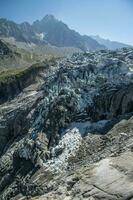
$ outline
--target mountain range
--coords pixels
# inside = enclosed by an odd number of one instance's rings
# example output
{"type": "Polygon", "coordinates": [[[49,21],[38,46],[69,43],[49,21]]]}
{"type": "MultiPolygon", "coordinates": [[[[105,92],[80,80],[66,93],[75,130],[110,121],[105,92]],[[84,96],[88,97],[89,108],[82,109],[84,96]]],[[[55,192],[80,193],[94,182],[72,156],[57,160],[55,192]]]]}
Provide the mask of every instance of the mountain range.
{"type": "Polygon", "coordinates": [[[91,36],[92,38],[96,40],[99,44],[106,46],[108,49],[113,50],[123,48],[129,48],[132,46],[130,45],[115,41],[108,40],[110,39],[105,39],[101,37],[98,35],[94,36],[91,36]]]}
{"type": "Polygon", "coordinates": [[[24,22],[20,24],[18,24],[12,21],[2,18],[0,20],[0,37],[13,37],[17,41],[28,43],[33,43],[37,45],[50,45],[58,47],[73,47],[85,51],[104,49],[106,48],[113,49],[124,47],[129,47],[128,45],[120,43],[102,39],[99,37],[93,36],[81,35],[77,32],[73,30],[72,30],[65,24],[57,19],[52,15],[47,15],[41,20],[37,20],[31,24],[27,22],[24,22]]]}
{"type": "Polygon", "coordinates": [[[34,21],[32,25],[27,22],[21,23],[22,24],[17,24],[14,22],[10,21],[6,19],[0,19],[0,37],[13,37],[18,41],[39,44],[49,44],[58,47],[73,47],[78,48],[85,51],[88,50],[93,50],[100,49],[104,48],[104,46],[100,44],[95,40],[88,36],[82,36],[78,33],[75,31],[70,29],[67,25],[60,21],[55,18],[54,16],[50,15],[46,15],[43,19],[39,21],[40,20],[34,21]]]}

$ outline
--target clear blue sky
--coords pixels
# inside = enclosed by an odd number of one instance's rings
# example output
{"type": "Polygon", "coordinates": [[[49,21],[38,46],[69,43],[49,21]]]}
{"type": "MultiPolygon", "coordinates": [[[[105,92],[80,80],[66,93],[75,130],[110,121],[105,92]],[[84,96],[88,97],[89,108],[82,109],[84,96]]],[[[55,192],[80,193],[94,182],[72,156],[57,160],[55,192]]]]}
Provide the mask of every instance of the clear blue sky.
{"type": "Polygon", "coordinates": [[[47,14],[52,14],[59,19],[68,24],[70,28],[74,29],[82,34],[92,35],[99,35],[106,38],[131,44],[133,45],[133,0],[0,0],[0,17],[9,19],[13,20],[18,23],[25,21],[32,22],[37,19],[41,19],[47,14]]]}

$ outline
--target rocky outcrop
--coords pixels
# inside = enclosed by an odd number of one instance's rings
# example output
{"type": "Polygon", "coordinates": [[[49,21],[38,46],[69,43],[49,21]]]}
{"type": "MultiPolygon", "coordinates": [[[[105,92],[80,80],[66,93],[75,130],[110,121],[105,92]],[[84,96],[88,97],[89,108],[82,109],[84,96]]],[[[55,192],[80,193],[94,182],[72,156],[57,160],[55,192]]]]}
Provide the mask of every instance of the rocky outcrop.
{"type": "Polygon", "coordinates": [[[88,114],[90,114],[90,117],[92,117],[92,119],[98,121],[98,120],[107,119],[111,119],[116,117],[119,115],[124,115],[125,113],[129,113],[133,111],[133,86],[132,84],[128,84],[124,85],[124,84],[121,86],[112,88],[108,88],[104,87],[96,97],[94,97],[93,101],[93,105],[89,106],[87,110],[88,114]]]}
{"type": "Polygon", "coordinates": [[[12,51],[1,39],[0,41],[0,57],[7,55],[12,55],[12,51]]]}
{"type": "Polygon", "coordinates": [[[104,199],[115,200],[132,199],[133,195],[133,191],[132,193],[133,187],[131,182],[132,170],[132,160],[133,162],[132,152],[127,152],[117,157],[111,158],[113,157],[103,159],[103,160],[94,165],[83,167],[82,168],[67,175],[63,175],[65,176],[60,178],[59,180],[58,178],[53,184],[51,180],[51,184],[54,188],[53,190],[40,197],[37,197],[33,199],[35,200],[43,200],[47,199],[49,200],[53,199],[60,200],[62,199],[67,200],[74,200],[79,199],[92,200],[99,199],[97,200],[104,199]],[[58,185],[56,185],[56,181],[58,182],[58,185]]]}
{"type": "MultiPolygon", "coordinates": [[[[0,77],[0,105],[8,100],[10,100],[21,92],[22,92],[23,89],[36,82],[36,80],[40,73],[48,68],[50,66],[46,63],[41,63],[43,64],[34,65],[28,68],[24,69],[17,70],[17,69],[13,71],[13,70],[11,71],[12,73],[8,75],[4,75],[0,77]]],[[[8,70],[7,73],[8,74],[8,70]]]]}
{"type": "Polygon", "coordinates": [[[120,200],[132,198],[131,170],[132,166],[132,151],[133,129],[132,122],[133,104],[132,97],[133,77],[132,56],[132,49],[122,49],[118,51],[109,51],[105,50],[101,51],[82,54],[75,54],[69,59],[65,59],[58,61],[56,66],[52,66],[42,75],[38,85],[32,85],[26,89],[13,100],[2,105],[1,111],[0,128],[3,143],[0,146],[1,155],[0,162],[0,199],[24,199],[28,197],[44,195],[39,199],[118,199],[120,200]],[[104,174],[106,169],[107,176],[104,174]],[[129,160],[127,165],[126,159],[129,160]]]}

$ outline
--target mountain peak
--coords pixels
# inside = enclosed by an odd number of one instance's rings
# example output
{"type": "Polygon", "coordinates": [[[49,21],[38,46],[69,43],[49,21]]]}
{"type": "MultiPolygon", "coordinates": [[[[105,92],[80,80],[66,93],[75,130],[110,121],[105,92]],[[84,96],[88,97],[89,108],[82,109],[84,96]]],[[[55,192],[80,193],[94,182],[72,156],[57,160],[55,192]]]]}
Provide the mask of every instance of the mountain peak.
{"type": "Polygon", "coordinates": [[[58,20],[54,17],[55,16],[51,14],[47,14],[47,16],[46,14],[42,20],[58,20]]]}

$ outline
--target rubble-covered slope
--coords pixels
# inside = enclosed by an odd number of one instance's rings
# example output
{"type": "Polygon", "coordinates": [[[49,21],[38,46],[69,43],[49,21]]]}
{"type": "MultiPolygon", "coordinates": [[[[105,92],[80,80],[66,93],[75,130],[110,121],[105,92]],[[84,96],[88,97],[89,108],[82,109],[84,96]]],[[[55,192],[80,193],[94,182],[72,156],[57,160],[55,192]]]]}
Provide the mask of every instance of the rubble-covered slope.
{"type": "Polygon", "coordinates": [[[132,195],[133,187],[131,179],[132,175],[132,152],[133,130],[132,120],[133,104],[133,49],[122,49],[118,51],[113,51],[103,50],[95,52],[74,55],[69,59],[64,59],[49,67],[42,75],[37,85],[36,89],[31,86],[32,89],[26,89],[16,98],[0,106],[0,135],[1,139],[0,152],[1,156],[0,161],[0,199],[24,199],[39,196],[34,199],[119,199],[132,199],[132,195]]]}

